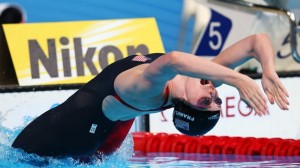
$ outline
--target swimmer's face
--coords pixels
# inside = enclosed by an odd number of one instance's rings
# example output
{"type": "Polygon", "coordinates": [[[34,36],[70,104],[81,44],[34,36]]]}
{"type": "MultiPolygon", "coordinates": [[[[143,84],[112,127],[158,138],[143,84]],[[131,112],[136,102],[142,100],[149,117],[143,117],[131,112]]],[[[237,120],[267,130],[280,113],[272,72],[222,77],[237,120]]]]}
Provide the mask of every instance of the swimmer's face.
{"type": "Polygon", "coordinates": [[[222,101],[219,97],[217,91],[214,87],[210,81],[206,81],[202,80],[200,83],[199,79],[195,80],[196,79],[190,79],[193,81],[190,81],[186,84],[191,86],[188,86],[188,88],[192,88],[187,91],[187,101],[191,103],[194,106],[200,109],[202,109],[208,111],[214,111],[221,110],[221,107],[222,101]]]}

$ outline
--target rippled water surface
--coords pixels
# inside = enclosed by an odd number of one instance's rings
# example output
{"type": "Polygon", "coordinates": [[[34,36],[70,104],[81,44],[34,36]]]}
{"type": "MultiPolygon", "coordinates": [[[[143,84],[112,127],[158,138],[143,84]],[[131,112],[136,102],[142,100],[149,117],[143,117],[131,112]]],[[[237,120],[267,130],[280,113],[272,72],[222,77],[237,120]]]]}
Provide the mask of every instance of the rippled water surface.
{"type": "Polygon", "coordinates": [[[119,168],[126,167],[137,168],[143,167],[147,168],[168,167],[172,167],[176,168],[183,167],[300,167],[300,157],[285,157],[263,156],[254,156],[232,155],[215,155],[199,154],[177,153],[148,153],[147,155],[138,153],[134,154],[133,147],[133,140],[131,135],[128,135],[121,148],[112,155],[103,160],[96,159],[98,157],[93,157],[89,163],[82,163],[75,159],[71,158],[66,158],[60,159],[48,157],[40,157],[36,155],[26,153],[21,150],[12,148],[11,144],[22,128],[11,130],[0,126],[0,167],[14,168],[15,167],[47,167],[51,168],[64,167],[90,167],[88,168],[99,167],[107,168],[114,167],[119,168]]]}

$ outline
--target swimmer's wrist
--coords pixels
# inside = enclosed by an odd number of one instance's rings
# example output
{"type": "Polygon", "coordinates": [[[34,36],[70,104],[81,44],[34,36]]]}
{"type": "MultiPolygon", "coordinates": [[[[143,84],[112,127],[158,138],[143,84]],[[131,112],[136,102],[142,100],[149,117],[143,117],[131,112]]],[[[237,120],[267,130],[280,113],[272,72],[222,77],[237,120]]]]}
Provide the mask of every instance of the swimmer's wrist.
{"type": "Polygon", "coordinates": [[[262,73],[265,74],[271,74],[269,75],[276,73],[276,71],[274,65],[275,64],[269,64],[265,65],[262,65],[262,73]]]}
{"type": "Polygon", "coordinates": [[[268,78],[278,77],[278,75],[275,70],[265,69],[267,70],[263,70],[262,75],[268,78]]]}
{"type": "Polygon", "coordinates": [[[225,77],[223,81],[223,83],[225,83],[231,86],[238,87],[239,82],[240,84],[240,79],[243,78],[243,74],[241,74],[235,71],[233,71],[233,73],[228,76],[225,77]]]}

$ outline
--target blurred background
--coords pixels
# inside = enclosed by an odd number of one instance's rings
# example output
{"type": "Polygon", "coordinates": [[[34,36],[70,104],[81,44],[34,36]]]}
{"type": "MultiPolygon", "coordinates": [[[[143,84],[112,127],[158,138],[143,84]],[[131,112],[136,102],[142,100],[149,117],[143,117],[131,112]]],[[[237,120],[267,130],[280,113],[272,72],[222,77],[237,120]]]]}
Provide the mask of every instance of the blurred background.
{"type": "MultiPolygon", "coordinates": [[[[145,0],[141,1],[135,0],[115,0],[111,1],[81,0],[74,1],[68,0],[61,1],[55,0],[51,1],[43,1],[33,0],[29,1],[23,0],[8,0],[4,2],[0,2],[1,23],[10,22],[24,22],[28,23],[73,21],[94,20],[153,17],[156,19],[166,53],[175,50],[195,53],[201,56],[214,56],[223,49],[245,36],[255,33],[264,32],[269,34],[274,44],[274,51],[280,61],[284,61],[283,65],[278,62],[278,71],[290,71],[299,70],[298,66],[290,54],[289,38],[290,29],[289,20],[285,13],[275,11],[278,9],[292,11],[296,18],[296,23],[299,23],[300,14],[299,10],[300,4],[299,0],[199,0],[174,0],[170,1],[150,0],[145,0]],[[213,51],[208,50],[205,52],[197,52],[198,47],[202,51],[205,45],[199,46],[202,39],[208,41],[204,37],[206,28],[210,26],[212,19],[211,15],[212,11],[219,13],[223,16],[227,17],[232,24],[227,33],[222,30],[218,30],[223,38],[221,46],[219,50],[213,51]],[[242,5],[235,5],[243,2],[262,6],[267,7],[261,10],[257,10],[253,8],[242,7],[242,5]],[[287,68],[285,64],[291,64],[287,68]],[[270,12],[269,8],[274,10],[270,12]]],[[[255,61],[241,67],[254,70],[259,72],[260,68],[255,61]]],[[[217,44],[219,39],[213,39],[217,44]]],[[[219,28],[224,29],[221,25],[219,28]]]]}
{"type": "MultiPolygon", "coordinates": [[[[58,0],[47,1],[43,0],[7,0],[0,3],[3,4],[8,3],[11,5],[16,5],[22,9],[23,20],[28,23],[39,22],[54,22],[69,21],[92,20],[119,19],[124,18],[134,18],[155,17],[157,21],[166,52],[174,50],[182,50],[190,53],[193,36],[193,30],[195,23],[195,19],[190,19],[187,23],[186,27],[187,31],[186,39],[184,41],[184,47],[179,48],[178,44],[179,42],[179,33],[183,17],[185,12],[189,12],[192,13],[194,9],[185,9],[185,4],[191,3],[187,1],[193,1],[202,4],[208,4],[207,0],[169,0],[165,1],[155,0],[145,0],[141,1],[137,0],[117,0],[109,1],[87,0],[76,0],[78,1],[66,0],[62,1],[58,0]]],[[[284,8],[291,10],[299,8],[300,4],[298,0],[272,0],[267,1],[263,0],[254,0],[249,2],[251,2],[284,8]]],[[[204,11],[197,11],[193,16],[193,17],[200,14],[204,11]]],[[[1,17],[1,18],[5,17],[3,11],[1,17]]],[[[15,19],[19,20],[20,18],[16,17],[15,19]]],[[[207,5],[211,7],[211,4],[207,5]]],[[[239,17],[237,14],[235,17],[239,17]]],[[[241,10],[246,10],[242,8],[241,10]]]]}
{"type": "MultiPolygon", "coordinates": [[[[17,23],[24,24],[50,22],[84,21],[155,17],[164,47],[166,53],[175,50],[187,52],[210,59],[217,55],[224,49],[241,39],[252,34],[263,32],[268,34],[274,46],[274,54],[276,58],[276,68],[286,85],[291,95],[291,108],[289,114],[294,116],[288,116],[280,112],[278,108],[272,106],[274,113],[270,117],[269,124],[262,120],[257,121],[257,116],[251,111],[244,115],[240,108],[241,106],[238,93],[232,88],[224,86],[223,92],[220,92],[220,97],[226,100],[223,107],[224,111],[224,115],[222,121],[212,134],[219,135],[234,135],[300,138],[300,125],[296,118],[299,118],[299,93],[293,91],[299,86],[300,58],[298,51],[300,51],[299,36],[300,0],[167,0],[163,1],[159,0],[113,0],[109,1],[89,0],[54,0],[50,1],[40,0],[7,0],[4,2],[0,2],[0,24],[17,23]],[[274,123],[280,124],[286,126],[279,130],[273,130],[274,123]],[[238,127],[242,128],[241,125],[248,129],[246,133],[244,128],[232,133],[232,127],[238,127]],[[263,124],[271,127],[263,127],[266,129],[257,132],[263,124]],[[296,120],[294,122],[286,123],[290,117],[296,120]],[[257,127],[247,128],[255,121],[257,127]],[[289,133],[285,130],[291,130],[289,133]]],[[[10,59],[8,50],[0,50],[0,84],[10,85],[18,83],[13,70],[14,68],[10,59]]],[[[175,132],[174,128],[168,128],[165,121],[171,121],[171,115],[165,117],[160,114],[150,117],[150,126],[153,121],[152,126],[157,126],[157,128],[146,128],[146,129],[154,132],[162,131],[161,128],[166,128],[166,132],[175,132]],[[158,125],[157,121],[162,121],[158,125]]],[[[257,62],[253,60],[237,68],[238,70],[256,77],[258,83],[260,78],[254,75],[261,73],[261,68],[257,62]]],[[[44,108],[49,108],[54,104],[61,103],[54,100],[48,103],[44,108]]],[[[0,45],[2,47],[5,39],[0,37],[0,45]]],[[[5,87],[2,92],[13,92],[5,87]]],[[[9,110],[13,105],[6,105],[9,110]]],[[[68,92],[62,100],[70,94],[68,92]]],[[[34,91],[38,88],[30,88],[34,91]]],[[[12,95],[13,100],[17,99],[12,95]]],[[[136,130],[144,130],[142,129],[136,128],[136,130]]],[[[35,91],[31,94],[36,95],[35,91]]],[[[16,93],[21,90],[15,90],[16,93]]],[[[28,108],[22,107],[23,110],[28,108]]]]}

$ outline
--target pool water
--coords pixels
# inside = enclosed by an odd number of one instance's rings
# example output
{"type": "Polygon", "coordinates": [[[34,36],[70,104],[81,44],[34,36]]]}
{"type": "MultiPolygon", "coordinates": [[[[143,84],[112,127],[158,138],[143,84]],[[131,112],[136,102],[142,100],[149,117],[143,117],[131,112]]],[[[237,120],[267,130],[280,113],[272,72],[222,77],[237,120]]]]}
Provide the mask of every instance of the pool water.
{"type": "Polygon", "coordinates": [[[43,157],[33,154],[29,154],[19,149],[12,148],[11,145],[13,141],[20,132],[23,127],[18,129],[10,130],[0,125],[0,168],[29,167],[27,168],[34,167],[42,167],[55,168],[62,167],[66,168],[71,167],[90,167],[88,168],[99,167],[107,168],[114,167],[125,167],[129,164],[129,160],[133,157],[134,153],[133,148],[133,139],[131,134],[128,135],[122,145],[112,156],[104,158],[102,161],[95,156],[91,157],[90,163],[82,163],[77,160],[70,157],[68,158],[61,158],[43,157]]]}
{"type": "Polygon", "coordinates": [[[300,157],[288,157],[276,158],[272,156],[264,157],[260,156],[228,155],[215,155],[203,154],[173,153],[152,153],[142,157],[142,156],[138,157],[134,156],[133,158],[129,160],[128,167],[134,167],[155,168],[160,167],[165,168],[198,167],[212,167],[216,168],[231,167],[240,167],[244,168],[263,167],[278,167],[282,168],[295,167],[300,167],[300,157]]]}
{"type": "Polygon", "coordinates": [[[46,167],[50,168],[67,167],[87,167],[91,168],[95,167],[112,168],[121,168],[125,167],[132,168],[149,168],[168,167],[172,168],[189,167],[259,167],[300,167],[300,156],[294,157],[257,156],[235,155],[218,155],[200,154],[178,153],[150,153],[144,154],[138,153],[134,153],[133,148],[134,143],[131,135],[129,134],[126,138],[120,149],[111,156],[101,160],[96,157],[92,157],[91,162],[87,163],[82,163],[75,159],[71,158],[65,158],[61,159],[49,157],[42,157],[32,154],[28,154],[19,149],[12,148],[11,145],[13,141],[22,129],[22,128],[11,130],[1,126],[0,123],[0,168],[29,167],[46,167]]]}

